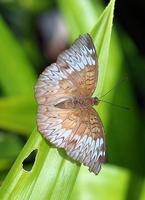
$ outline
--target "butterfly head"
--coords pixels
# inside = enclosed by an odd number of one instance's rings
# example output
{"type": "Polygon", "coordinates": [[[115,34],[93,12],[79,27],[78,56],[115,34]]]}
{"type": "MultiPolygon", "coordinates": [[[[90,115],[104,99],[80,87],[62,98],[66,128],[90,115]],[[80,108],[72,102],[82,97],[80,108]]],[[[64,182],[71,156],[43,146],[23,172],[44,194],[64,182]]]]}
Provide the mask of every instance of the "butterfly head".
{"type": "Polygon", "coordinates": [[[100,101],[98,97],[94,97],[93,100],[94,102],[93,103],[94,105],[98,105],[100,101]]]}

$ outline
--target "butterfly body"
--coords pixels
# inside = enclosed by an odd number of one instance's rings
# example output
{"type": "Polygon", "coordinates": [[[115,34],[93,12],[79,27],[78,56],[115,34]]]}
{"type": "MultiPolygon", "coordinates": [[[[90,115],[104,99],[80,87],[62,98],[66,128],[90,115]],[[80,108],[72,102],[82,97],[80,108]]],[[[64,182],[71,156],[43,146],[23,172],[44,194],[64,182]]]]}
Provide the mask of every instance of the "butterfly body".
{"type": "Polygon", "coordinates": [[[54,105],[55,107],[63,109],[87,109],[91,106],[97,105],[99,102],[99,100],[95,98],[91,97],[75,97],[65,100],[63,100],[60,102],[54,105]]]}
{"type": "Polygon", "coordinates": [[[98,76],[98,65],[96,51],[92,40],[89,34],[85,34],[84,36],[80,36],[68,50],[66,50],[59,55],[56,62],[47,67],[40,76],[36,84],[35,89],[36,97],[38,104],[37,125],[40,132],[49,142],[60,148],[64,148],[67,154],[73,159],[89,167],[89,170],[97,174],[98,174],[105,159],[105,146],[103,125],[99,116],[93,106],[99,104],[99,99],[96,97],[92,97],[96,87],[98,76]]]}

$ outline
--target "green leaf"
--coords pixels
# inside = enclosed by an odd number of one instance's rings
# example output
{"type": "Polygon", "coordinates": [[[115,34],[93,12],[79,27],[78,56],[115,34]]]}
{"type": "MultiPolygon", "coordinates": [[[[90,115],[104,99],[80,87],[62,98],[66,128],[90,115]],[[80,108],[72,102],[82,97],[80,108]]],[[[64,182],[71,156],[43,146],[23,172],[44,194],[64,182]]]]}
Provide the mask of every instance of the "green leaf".
{"type": "Polygon", "coordinates": [[[78,172],[79,168],[75,162],[71,162],[60,149],[58,150],[47,143],[40,135],[35,129],[29,140],[20,154],[9,173],[1,189],[0,194],[0,199],[10,199],[8,198],[17,199],[50,199],[51,196],[57,199],[59,194],[59,199],[67,199],[72,189],[72,185],[74,185],[75,179],[78,172]],[[36,149],[38,149],[38,152],[36,156],[36,160],[32,169],[30,172],[25,171],[22,164],[25,158],[27,158],[31,152],[36,149]],[[57,198],[54,196],[57,195],[57,198]]]}
{"type": "Polygon", "coordinates": [[[4,133],[1,132],[0,135],[0,170],[1,174],[3,172],[1,171],[8,170],[18,155],[18,154],[22,148],[23,147],[23,143],[22,142],[19,138],[18,136],[4,133]]]}
{"type": "Polygon", "coordinates": [[[69,37],[70,36],[72,41],[75,40],[78,35],[86,33],[86,32],[90,32],[95,25],[98,19],[98,15],[100,14],[100,4],[101,3],[97,2],[97,6],[92,2],[94,1],[90,1],[78,0],[80,1],[74,0],[68,0],[70,1],[66,3],[66,0],[60,0],[62,1],[58,1],[61,11],[68,28],[68,30],[70,33],[69,37]],[[96,11],[97,9],[97,13],[96,11]]]}
{"type": "Polygon", "coordinates": [[[78,178],[77,179],[76,184],[72,193],[71,200],[75,199],[76,200],[89,200],[87,199],[94,200],[96,199],[101,200],[121,200],[125,199],[126,193],[126,192],[128,185],[129,175],[130,175],[129,171],[123,168],[116,167],[108,164],[103,167],[101,172],[97,177],[90,173],[87,173],[85,167],[82,167],[82,170],[81,170],[78,178]],[[119,184],[116,184],[116,180],[119,180],[119,184]]]}
{"type": "Polygon", "coordinates": [[[28,0],[22,1],[24,0],[19,0],[15,2],[23,8],[21,9],[25,9],[34,13],[39,13],[46,10],[47,7],[47,11],[48,10],[52,3],[51,1],[45,0],[41,1],[37,0],[28,0]]]}
{"type": "MultiPolygon", "coordinates": [[[[51,199],[51,200],[55,199],[64,200],[69,198],[73,188],[77,175],[79,171],[80,165],[74,161],[70,160],[66,155],[64,151],[60,149],[56,149],[45,141],[35,129],[34,131],[24,148],[20,154],[17,159],[5,180],[1,189],[0,198],[7,199],[11,198],[12,199],[51,199]],[[35,162],[31,171],[30,172],[24,171],[22,164],[23,162],[33,150],[37,149],[38,151],[35,162]]],[[[102,35],[102,40],[98,41],[98,45],[101,50],[98,55],[102,59],[101,63],[107,63],[108,57],[102,57],[101,54],[104,54],[102,47],[102,41],[106,41],[106,45],[104,51],[109,51],[109,47],[111,32],[113,14],[114,4],[114,0],[112,0],[106,10],[103,14],[98,20],[98,22],[94,28],[93,34],[93,39],[96,40],[97,34],[102,35]],[[106,15],[108,16],[109,28],[109,32],[107,23],[105,29],[103,18],[106,23],[106,15]],[[99,27],[97,26],[99,22],[99,27]],[[99,31],[102,30],[102,33],[99,31]]],[[[78,5],[78,11],[82,13],[82,10],[78,5]]],[[[72,7],[69,7],[70,13],[72,7]]],[[[73,19],[73,11],[71,16],[73,19]]],[[[66,4],[69,2],[65,0],[66,4]]],[[[106,68],[106,66],[102,66],[106,68]]],[[[85,23],[85,21],[82,22],[85,23]]]]}
{"type": "Polygon", "coordinates": [[[1,131],[0,136],[0,159],[11,158],[9,159],[16,157],[18,153],[21,149],[23,144],[17,136],[13,137],[12,135],[3,133],[1,131]]]}
{"type": "Polygon", "coordinates": [[[128,200],[133,199],[131,200],[141,199],[141,197],[144,181],[144,176],[138,174],[132,173],[130,176],[129,185],[126,197],[126,200],[128,200]]]}
{"type": "Polygon", "coordinates": [[[114,0],[112,0],[104,11],[100,18],[99,19],[96,25],[93,29],[91,33],[92,37],[93,37],[97,52],[98,56],[99,64],[99,73],[98,82],[95,93],[93,94],[102,94],[103,87],[105,79],[107,66],[108,60],[110,43],[112,26],[113,15],[114,7],[114,0]],[[110,12],[107,11],[109,10],[110,12]]]}
{"type": "Polygon", "coordinates": [[[0,128],[11,131],[16,132],[17,132],[20,134],[28,135],[33,129],[33,128],[36,124],[35,123],[36,109],[36,105],[33,98],[32,97],[20,96],[16,96],[14,97],[9,97],[1,98],[0,101],[0,128]]]}
{"type": "Polygon", "coordinates": [[[24,51],[16,40],[11,32],[8,27],[3,20],[1,16],[0,18],[0,83],[2,86],[3,92],[7,95],[11,96],[18,95],[32,95],[33,93],[33,89],[36,78],[33,68],[28,60],[25,55],[24,51]]]}

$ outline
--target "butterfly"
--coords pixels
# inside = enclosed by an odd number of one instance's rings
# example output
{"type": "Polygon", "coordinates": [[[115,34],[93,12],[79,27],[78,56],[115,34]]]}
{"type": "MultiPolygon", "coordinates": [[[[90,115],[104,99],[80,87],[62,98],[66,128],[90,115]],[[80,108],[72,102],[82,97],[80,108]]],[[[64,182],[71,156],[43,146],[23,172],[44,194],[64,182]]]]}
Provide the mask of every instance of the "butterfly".
{"type": "Polygon", "coordinates": [[[99,104],[99,100],[96,96],[93,99],[92,95],[96,87],[98,76],[98,64],[96,52],[91,36],[88,33],[75,40],[75,41],[71,47],[63,52],[58,56],[57,61],[46,68],[39,77],[35,87],[35,93],[38,104],[37,125],[40,132],[48,141],[57,147],[65,149],[68,156],[77,161],[89,167],[90,171],[98,174],[105,159],[105,152],[104,129],[100,118],[93,106],[99,104]]]}

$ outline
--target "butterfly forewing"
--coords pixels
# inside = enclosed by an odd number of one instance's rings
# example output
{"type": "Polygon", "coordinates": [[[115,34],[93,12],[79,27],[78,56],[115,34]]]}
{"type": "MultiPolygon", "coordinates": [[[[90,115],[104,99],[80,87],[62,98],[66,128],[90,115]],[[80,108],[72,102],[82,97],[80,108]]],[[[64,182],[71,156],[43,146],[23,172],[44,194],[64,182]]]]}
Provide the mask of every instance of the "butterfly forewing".
{"type": "Polygon", "coordinates": [[[93,93],[95,89],[97,81],[98,75],[98,65],[95,47],[89,34],[84,35],[86,36],[80,36],[74,43],[70,49],[66,50],[61,54],[58,56],[57,63],[62,67],[66,69],[66,73],[68,74],[68,77],[78,89],[79,94],[82,95],[87,96],[91,96],[93,93]]]}
{"type": "Polygon", "coordinates": [[[64,102],[75,97],[91,97],[91,96],[95,89],[98,75],[98,67],[95,48],[89,34],[79,37],[72,46],[71,48],[65,51],[58,56],[57,62],[47,67],[44,71],[40,76],[36,85],[35,89],[36,93],[36,97],[39,105],[38,110],[37,121],[38,129],[46,139],[58,147],[65,149],[68,155],[72,158],[89,167],[89,170],[94,172],[97,175],[100,170],[101,164],[104,160],[105,152],[105,148],[103,132],[103,127],[100,119],[96,111],[90,106],[84,109],[77,107],[73,108],[69,107],[62,107],[65,105],[61,102],[64,102]]]}

